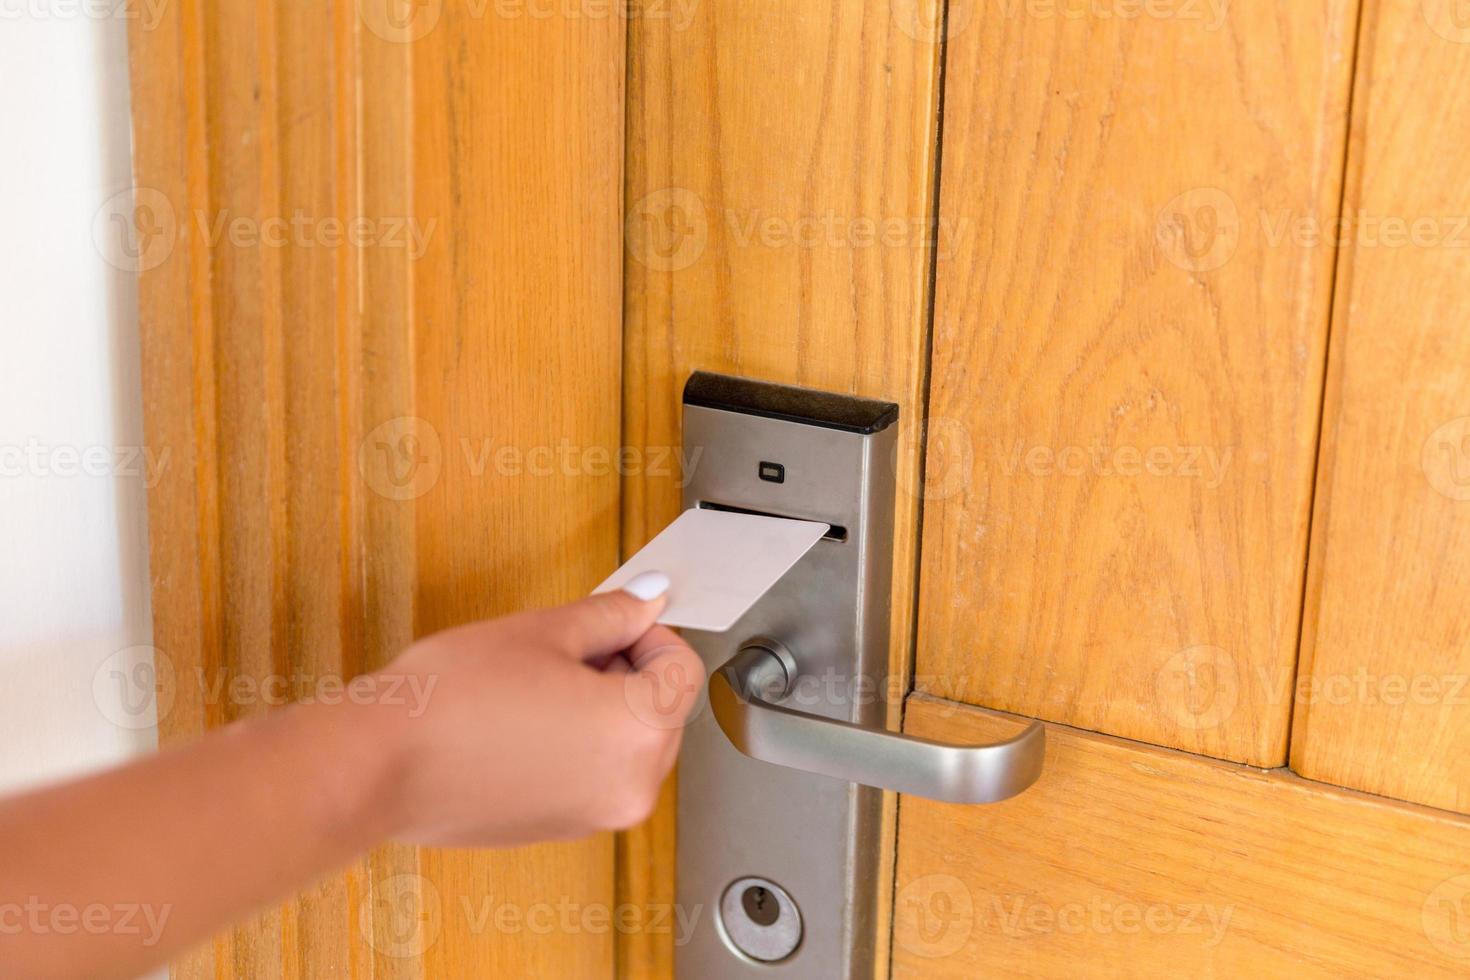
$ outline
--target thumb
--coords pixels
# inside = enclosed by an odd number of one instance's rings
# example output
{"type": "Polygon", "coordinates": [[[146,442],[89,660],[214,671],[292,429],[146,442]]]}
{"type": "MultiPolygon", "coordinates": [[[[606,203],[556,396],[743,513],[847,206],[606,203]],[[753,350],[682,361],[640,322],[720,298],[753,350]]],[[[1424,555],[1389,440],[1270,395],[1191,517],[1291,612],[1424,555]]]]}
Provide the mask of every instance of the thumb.
{"type": "Polygon", "coordinates": [[[571,655],[583,659],[603,657],[628,649],[653,626],[667,604],[668,576],[657,572],[646,572],[630,580],[623,589],[593,595],[574,603],[548,611],[555,640],[571,655]]]}

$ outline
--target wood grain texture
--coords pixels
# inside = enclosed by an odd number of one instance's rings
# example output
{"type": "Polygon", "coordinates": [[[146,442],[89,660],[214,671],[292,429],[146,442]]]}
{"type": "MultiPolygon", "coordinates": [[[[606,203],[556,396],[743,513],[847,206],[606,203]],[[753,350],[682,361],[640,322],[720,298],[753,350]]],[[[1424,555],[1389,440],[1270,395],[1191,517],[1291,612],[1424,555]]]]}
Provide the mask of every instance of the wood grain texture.
{"type": "MultiPolygon", "coordinates": [[[[1073,977],[1463,977],[1470,956],[1470,819],[1309,782],[1283,770],[1264,771],[1053,725],[1042,780],[1014,800],[975,808],[902,798],[893,977],[935,978],[988,976],[1073,977]]],[[[906,730],[931,737],[981,741],[1015,731],[1020,721],[916,694],[909,703],[906,730]]]]}
{"type": "MultiPolygon", "coordinates": [[[[634,17],[630,23],[626,241],[625,444],[641,464],[624,481],[624,552],[635,550],[679,513],[680,466],[656,462],[680,447],[680,392],[689,372],[702,369],[886,398],[900,403],[906,424],[895,464],[900,488],[892,625],[894,669],[906,673],[911,644],[918,468],[927,293],[930,264],[938,53],[932,32],[938,3],[835,0],[795,4],[743,1],[675,5],[666,15],[634,17]]],[[[673,789],[651,823],[621,840],[619,902],[664,905],[673,902],[673,789]]],[[[672,972],[672,934],[634,933],[620,942],[620,975],[667,978],[672,972]]]]}
{"type": "Polygon", "coordinates": [[[1464,316],[1470,295],[1470,181],[1462,153],[1470,132],[1470,21],[1455,19],[1455,3],[1388,0],[1367,6],[1361,43],[1344,225],[1302,659],[1291,757],[1294,769],[1311,778],[1463,812],[1470,811],[1470,682],[1470,347],[1464,316]]]}
{"type": "MultiPolygon", "coordinates": [[[[413,7],[410,20],[382,20],[377,4],[197,0],[164,6],[157,27],[132,26],[139,240],[164,246],[140,256],[145,405],[149,444],[169,453],[165,477],[149,496],[156,643],[172,672],[172,704],[160,720],[165,741],[178,741],[267,706],[263,697],[230,695],[229,679],[280,680],[292,694],[383,664],[417,635],[457,622],[584,594],[617,563],[619,479],[562,469],[545,476],[499,468],[484,447],[616,449],[620,418],[623,21],[617,16],[505,16],[494,7],[413,7]]],[[[610,976],[614,943],[607,929],[564,927],[558,909],[612,906],[613,846],[608,835],[583,844],[495,854],[385,847],[175,963],[176,977],[610,976]],[[554,913],[552,930],[501,927],[494,915],[508,905],[524,916],[544,907],[554,913]]]]}
{"type": "MultiPolygon", "coordinates": [[[[187,688],[168,699],[167,673],[184,644],[183,661],[213,672],[219,670],[220,594],[218,578],[217,461],[213,433],[218,420],[214,394],[214,351],[207,250],[186,239],[180,253],[178,211],[207,205],[207,154],[204,137],[204,100],[197,84],[204,57],[199,3],[178,4],[148,32],[130,24],[130,84],[133,109],[134,227],[171,229],[176,239],[164,261],[152,263],[152,238],[137,242],[140,278],[139,300],[145,429],[149,446],[169,448],[172,467],[148,492],[151,609],[159,677],[158,725],[164,744],[198,737],[213,723],[204,699],[187,688]]],[[[181,980],[214,976],[216,962],[231,962],[233,938],[228,933],[176,960],[171,974],[181,980]]]]}
{"type": "Polygon", "coordinates": [[[971,230],[937,264],[930,426],[948,433],[947,480],[925,502],[916,688],[936,695],[1250,763],[1278,766],[1285,758],[1333,261],[1330,250],[1306,247],[1278,231],[1280,215],[1334,218],[1339,196],[1355,10],[1354,0],[1277,4],[1128,4],[1129,16],[1107,16],[1113,5],[951,3],[940,195],[940,221],[971,230]]]}
{"type": "MultiPolygon", "coordinates": [[[[614,15],[590,17],[572,5],[570,16],[498,16],[492,4],[481,17],[471,5],[445,4],[439,26],[413,46],[415,216],[438,224],[414,270],[415,332],[413,358],[416,416],[442,449],[439,477],[416,502],[416,631],[424,633],[472,619],[583,597],[618,564],[620,486],[616,472],[588,465],[590,449],[612,456],[620,436],[624,20],[614,15]],[[507,465],[506,447],[519,452],[523,465],[507,465]]],[[[443,936],[424,956],[427,977],[611,977],[614,941],[611,928],[579,925],[589,907],[611,911],[614,902],[613,839],[603,834],[590,842],[507,852],[424,852],[424,874],[443,900],[443,936]],[[509,905],[532,923],[512,931],[497,927],[496,912],[509,905]],[[550,913],[554,929],[534,927],[550,913]]]]}
{"type": "MultiPolygon", "coordinates": [[[[412,352],[415,316],[412,285],[414,261],[406,248],[344,250],[339,285],[340,309],[347,311],[339,370],[343,445],[361,447],[379,421],[413,414],[412,352]]],[[[341,63],[373,84],[339,87],[339,154],[356,162],[355,180],[342,184],[342,213],[353,213],[353,200],[368,214],[412,216],[412,47],[358,28],[356,10],[338,9],[347,22],[337,35],[341,63]]],[[[338,462],[345,469],[342,535],[354,605],[348,628],[356,628],[365,669],[383,665],[414,638],[415,537],[413,509],[370,489],[360,477],[359,459],[352,455],[338,462]]],[[[366,879],[354,908],[356,933],[368,938],[366,967],[353,962],[354,976],[370,976],[378,980],[425,980],[422,957],[413,954],[415,934],[403,913],[427,907],[417,847],[392,845],[376,849],[367,859],[366,879]]]]}

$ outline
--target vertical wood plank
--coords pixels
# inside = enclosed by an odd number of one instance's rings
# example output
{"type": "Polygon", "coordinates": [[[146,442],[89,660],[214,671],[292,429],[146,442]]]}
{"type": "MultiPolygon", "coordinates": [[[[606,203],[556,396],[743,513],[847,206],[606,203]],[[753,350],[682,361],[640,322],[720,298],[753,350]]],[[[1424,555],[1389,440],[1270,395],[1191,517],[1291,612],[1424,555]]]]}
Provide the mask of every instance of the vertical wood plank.
{"type": "MultiPolygon", "coordinates": [[[[357,448],[342,461],[345,513],[344,534],[353,602],[345,630],[359,635],[363,668],[370,669],[384,665],[414,638],[415,543],[413,505],[374,491],[363,474],[374,473],[370,434],[386,421],[413,415],[413,260],[408,248],[346,250],[339,311],[343,319],[345,356],[341,381],[343,446],[357,448]]],[[[342,113],[344,151],[352,165],[351,180],[342,186],[342,214],[412,216],[412,61],[414,46],[374,31],[359,18],[357,7],[342,7],[342,45],[351,53],[349,82],[338,90],[351,111],[342,113]]],[[[433,919],[416,920],[419,911],[432,909],[433,894],[427,896],[417,848],[389,844],[369,854],[359,895],[349,911],[359,935],[370,938],[363,974],[379,980],[424,980],[421,946],[429,940],[433,919]]]]}
{"type": "Polygon", "coordinates": [[[1333,264],[1331,250],[1308,247],[1280,228],[1281,215],[1332,221],[1338,205],[1356,3],[1350,0],[1281,4],[1157,4],[1132,7],[1134,16],[1106,16],[1109,6],[952,2],[939,218],[974,231],[937,265],[930,422],[952,432],[956,479],[925,502],[917,688],[939,696],[1259,765],[1279,765],[1285,758],[1333,264]]]}
{"type": "MultiPolygon", "coordinates": [[[[937,1],[780,3],[742,2],[642,5],[630,22],[624,389],[624,553],[632,553],[676,515],[688,460],[680,459],[680,390],[692,370],[704,369],[885,398],[901,403],[905,427],[895,464],[900,488],[892,607],[893,669],[907,677],[912,621],[926,307],[932,256],[932,198],[938,66],[937,1]]],[[[670,784],[652,821],[619,839],[619,901],[643,909],[673,906],[674,790],[670,784]]],[[[672,976],[673,929],[620,934],[619,975],[639,978],[672,976]]]]}
{"type": "MultiPolygon", "coordinates": [[[[351,497],[338,461],[348,456],[342,438],[343,405],[337,394],[345,368],[343,290],[349,252],[328,242],[333,217],[350,212],[346,193],[353,185],[355,156],[339,135],[352,129],[342,114],[352,78],[339,61],[352,54],[339,41],[346,28],[339,9],[330,4],[282,3],[275,15],[270,73],[274,76],[277,192],[274,213],[292,219],[303,218],[317,226],[312,234],[290,238],[284,248],[272,250],[279,262],[279,315],[273,319],[283,403],[276,425],[281,444],[275,457],[287,476],[284,499],[283,656],[290,672],[288,688],[303,697],[324,679],[353,676],[363,669],[359,646],[351,640],[347,551],[353,542],[342,520],[351,497]]],[[[353,899],[361,886],[361,867],[315,882],[286,910],[293,923],[282,958],[286,977],[353,976],[354,953],[366,944],[352,927],[353,899]]]]}
{"type": "Polygon", "coordinates": [[[1463,749],[1470,734],[1470,356],[1465,310],[1470,298],[1470,178],[1463,151],[1470,134],[1470,27],[1462,6],[1439,0],[1383,0],[1365,7],[1344,224],[1329,237],[1342,245],[1300,680],[1296,686],[1292,765],[1309,778],[1470,813],[1470,761],[1463,749]]]}
{"type": "MultiPolygon", "coordinates": [[[[560,12],[543,17],[518,8],[445,5],[436,27],[414,43],[414,215],[436,227],[413,270],[415,415],[437,475],[416,501],[416,632],[425,633],[471,619],[584,596],[617,565],[619,484],[615,472],[584,466],[589,450],[615,452],[620,416],[622,107],[625,37],[622,17],[560,12]]],[[[610,976],[613,933],[580,925],[583,909],[613,906],[613,843],[604,835],[591,841],[512,852],[424,851],[423,874],[443,904],[443,935],[424,957],[428,976],[610,976]],[[502,928],[496,911],[505,905],[530,924],[552,914],[553,928],[502,928]]]]}
{"type": "MultiPolygon", "coordinates": [[[[134,106],[134,229],[147,237],[138,239],[139,305],[144,411],[148,444],[156,453],[168,452],[171,465],[148,494],[151,590],[160,740],[165,744],[193,738],[217,723],[197,686],[179,682],[180,674],[195,664],[209,673],[219,670],[221,603],[218,557],[216,415],[211,287],[207,252],[186,221],[189,212],[208,209],[201,0],[183,0],[147,31],[138,20],[129,24],[131,98],[134,106]]],[[[177,959],[171,973],[178,980],[213,977],[215,963],[232,959],[232,937],[227,933],[177,959]]]]}

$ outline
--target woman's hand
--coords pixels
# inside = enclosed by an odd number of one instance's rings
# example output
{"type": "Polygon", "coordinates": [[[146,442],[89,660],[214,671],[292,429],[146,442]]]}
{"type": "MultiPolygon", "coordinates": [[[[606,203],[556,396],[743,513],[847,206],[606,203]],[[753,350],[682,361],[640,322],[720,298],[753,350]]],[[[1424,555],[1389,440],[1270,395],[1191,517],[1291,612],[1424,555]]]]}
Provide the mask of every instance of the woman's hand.
{"type": "Polygon", "coordinates": [[[702,662],[674,633],[654,625],[668,580],[629,583],[646,598],[620,592],[453,629],[418,641],[384,670],[351,680],[341,700],[300,704],[235,722],[196,741],[118,769],[0,801],[0,895],[21,896],[38,909],[143,909],[151,931],[0,930],[0,975],[46,978],[134,977],[387,839],[447,845],[500,846],[576,837],[636,823],[650,812],[703,688],[702,662]]]}
{"type": "MultiPolygon", "coordinates": [[[[652,811],[661,784],[675,762],[685,722],[701,701],[705,673],[697,655],[669,629],[653,624],[666,602],[662,595],[647,601],[622,591],[597,595],[563,607],[522,613],[452,629],[420,640],[377,675],[419,695],[411,705],[390,709],[374,705],[379,728],[398,749],[393,837],[415,843],[457,846],[507,846],[549,839],[567,839],[638,824],[652,811]]],[[[632,585],[647,595],[647,582],[632,585]]]]}

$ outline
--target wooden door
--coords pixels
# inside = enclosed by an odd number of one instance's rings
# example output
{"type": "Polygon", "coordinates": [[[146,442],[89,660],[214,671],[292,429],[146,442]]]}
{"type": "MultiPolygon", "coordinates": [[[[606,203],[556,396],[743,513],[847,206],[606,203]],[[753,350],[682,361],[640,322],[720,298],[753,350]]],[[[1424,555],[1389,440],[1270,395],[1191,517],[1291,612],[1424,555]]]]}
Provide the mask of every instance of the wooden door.
{"type": "Polygon", "coordinates": [[[1143,5],[1132,18],[1100,16],[1118,6],[1092,5],[1082,16],[1015,15],[953,0],[974,17],[948,39],[939,213],[985,229],[937,266],[929,408],[972,437],[976,461],[952,494],[924,501],[915,691],[904,720],[907,730],[949,738],[994,735],[1017,725],[980,707],[1052,722],[1044,778],[1015,801],[984,809],[901,802],[893,976],[1463,976],[1470,964],[1470,789],[1461,738],[1470,724],[1470,624],[1465,562],[1470,356],[1466,330],[1470,169],[1456,149],[1470,136],[1470,23],[1456,4],[1409,0],[1143,5]]]}
{"type": "MultiPolygon", "coordinates": [[[[190,0],[133,33],[148,438],[174,461],[150,500],[157,644],[173,679],[164,736],[183,739],[265,704],[220,693],[222,679],[317,681],[375,667],[416,635],[457,621],[579,595],[678,512],[678,393],[690,370],[716,370],[882,397],[901,404],[891,667],[905,682],[890,723],[941,739],[991,739],[1034,717],[1050,725],[1046,774],[1017,800],[979,808],[889,799],[881,973],[897,976],[1460,976],[1470,964],[1470,774],[1460,749],[1470,713],[1465,544],[1470,536],[1469,210],[1470,21],[1458,0],[1311,0],[1289,4],[1028,0],[718,0],[568,5],[190,0]]],[[[384,849],[179,963],[179,975],[670,977],[676,933],[671,783],[653,821],[617,838],[509,853],[384,849]],[[550,908],[558,924],[533,928],[527,914],[550,908]]]]}
{"type": "MultiPolygon", "coordinates": [[[[1008,803],[966,808],[904,797],[891,808],[896,863],[881,973],[899,977],[1050,976],[1462,976],[1470,966],[1470,791],[1461,738],[1470,722],[1470,631],[1464,551],[1470,528],[1469,210],[1470,18],[1455,0],[1313,0],[1295,4],[877,0],[791,4],[730,0],[630,25],[624,442],[677,446],[677,389],[691,369],[706,368],[886,397],[909,419],[900,453],[892,667],[909,680],[894,725],[943,740],[993,739],[1036,717],[1049,723],[1047,767],[1039,784],[1008,803]]],[[[619,900],[672,902],[672,817],[669,809],[620,843],[619,900]]],[[[642,542],[676,512],[676,478],[637,473],[624,480],[624,550],[642,542]]],[[[635,935],[619,947],[623,976],[671,976],[671,936],[635,935]]]]}
{"type": "MultiPolygon", "coordinates": [[[[161,6],[158,22],[133,21],[132,47],[146,412],[149,440],[173,461],[150,499],[155,633],[165,685],[162,737],[178,741],[272,703],[269,691],[298,696],[381,664],[416,636],[451,624],[584,595],[618,562],[618,475],[580,462],[615,453],[619,438],[624,20],[605,4],[586,17],[494,5],[384,0],[186,0],[161,6]]],[[[613,974],[614,842],[606,834],[589,842],[505,852],[385,848],[175,964],[183,977],[599,977],[613,974]]]]}

